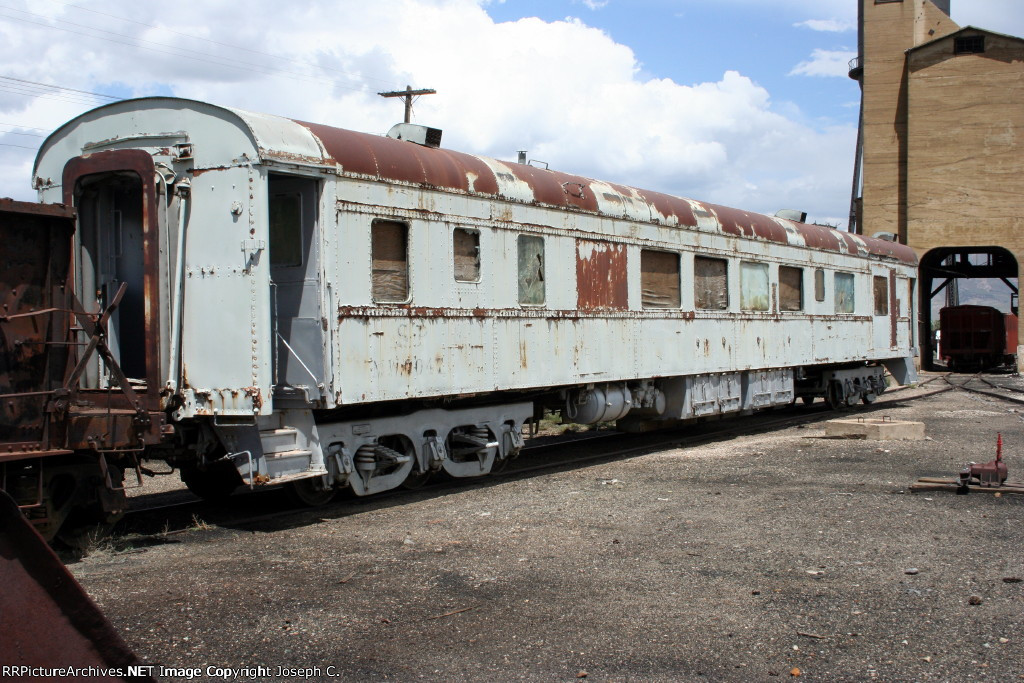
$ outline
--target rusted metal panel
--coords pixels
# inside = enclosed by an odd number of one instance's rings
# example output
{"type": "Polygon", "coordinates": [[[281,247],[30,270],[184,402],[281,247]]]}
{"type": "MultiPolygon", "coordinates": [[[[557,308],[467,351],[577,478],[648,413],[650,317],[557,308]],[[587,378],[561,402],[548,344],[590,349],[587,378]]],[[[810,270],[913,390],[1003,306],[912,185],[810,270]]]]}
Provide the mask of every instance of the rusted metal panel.
{"type": "Polygon", "coordinates": [[[4,200],[0,204],[0,458],[50,449],[46,408],[53,391],[62,386],[69,359],[69,290],[71,241],[74,228],[74,211],[62,205],[46,207],[4,200]]]}
{"type": "Polygon", "coordinates": [[[577,306],[580,310],[597,310],[601,309],[622,310],[628,307],[627,259],[625,245],[585,240],[577,240],[576,245],[577,249],[576,268],[577,306]]]}
{"type": "Polygon", "coordinates": [[[496,178],[487,165],[476,157],[447,150],[428,148],[403,141],[301,121],[296,122],[313,132],[319,139],[328,156],[327,160],[341,165],[343,172],[390,180],[466,192],[496,195],[498,190],[496,178]]]}
{"type": "Polygon", "coordinates": [[[6,667],[22,667],[50,669],[54,667],[95,668],[91,674],[65,676],[15,669],[13,678],[87,678],[91,680],[155,680],[125,643],[102,613],[22,514],[12,499],[0,490],[0,592],[0,661],[6,667]],[[120,669],[120,673],[98,673],[112,669],[120,669]],[[129,667],[133,667],[135,675],[129,675],[129,667]]]}

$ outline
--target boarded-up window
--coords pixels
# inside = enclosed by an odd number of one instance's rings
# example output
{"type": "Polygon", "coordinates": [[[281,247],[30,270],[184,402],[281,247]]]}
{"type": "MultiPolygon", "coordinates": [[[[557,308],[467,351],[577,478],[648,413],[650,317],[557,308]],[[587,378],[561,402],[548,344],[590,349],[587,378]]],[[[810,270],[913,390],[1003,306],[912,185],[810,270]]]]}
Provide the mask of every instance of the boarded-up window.
{"type": "Polygon", "coordinates": [[[408,227],[402,223],[380,220],[372,224],[372,299],[377,302],[405,302],[409,296],[408,257],[408,227]]]}
{"type": "Polygon", "coordinates": [[[741,301],[741,309],[747,311],[768,311],[770,299],[769,288],[769,269],[767,264],[762,263],[742,262],[740,271],[741,301]]]}
{"type": "Polygon", "coordinates": [[[795,267],[779,266],[779,305],[780,311],[799,311],[803,310],[802,275],[804,270],[795,267]]]}
{"type": "Polygon", "coordinates": [[[643,308],[679,308],[681,304],[680,281],[680,258],[678,254],[657,251],[641,250],[641,295],[643,308]]]}
{"type": "Polygon", "coordinates": [[[854,275],[850,273],[837,272],[834,277],[835,307],[835,313],[853,313],[855,309],[854,286],[854,275]]]}
{"type": "Polygon", "coordinates": [[[815,301],[820,302],[825,302],[825,273],[823,269],[816,269],[814,274],[815,294],[815,301]]]}
{"type": "Polygon", "coordinates": [[[454,277],[456,281],[467,282],[480,282],[480,235],[479,231],[460,228],[454,228],[453,236],[454,277]]]}
{"type": "Polygon", "coordinates": [[[889,314],[889,303],[888,278],[881,276],[874,276],[873,281],[874,314],[880,316],[889,314]]]}
{"type": "Polygon", "coordinates": [[[542,305],[545,301],[544,266],[544,242],[542,237],[526,235],[518,235],[518,287],[520,304],[529,305],[542,305]]]}
{"type": "Polygon", "coordinates": [[[297,193],[272,194],[269,200],[269,249],[271,266],[290,267],[302,265],[302,236],[301,195],[297,193]]]}
{"type": "Polygon", "coordinates": [[[694,260],[694,285],[695,305],[697,309],[726,310],[729,305],[727,269],[727,260],[697,256],[694,260]]]}

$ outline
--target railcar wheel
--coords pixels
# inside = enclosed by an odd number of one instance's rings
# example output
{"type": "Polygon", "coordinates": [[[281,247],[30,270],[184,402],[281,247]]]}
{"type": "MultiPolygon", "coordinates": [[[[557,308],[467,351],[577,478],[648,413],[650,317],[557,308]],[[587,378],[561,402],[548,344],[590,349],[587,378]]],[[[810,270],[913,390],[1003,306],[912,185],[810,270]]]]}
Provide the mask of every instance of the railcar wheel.
{"type": "Polygon", "coordinates": [[[186,465],[180,467],[181,480],[192,493],[205,500],[212,501],[218,501],[226,499],[243,483],[241,477],[233,464],[228,460],[212,462],[202,469],[193,464],[186,465]]]}
{"type": "Polygon", "coordinates": [[[847,405],[845,394],[842,384],[836,381],[831,381],[827,387],[825,399],[830,409],[835,410],[839,410],[847,405]]]}
{"type": "Polygon", "coordinates": [[[55,541],[76,556],[83,555],[108,536],[122,514],[117,519],[98,522],[89,517],[78,518],[78,516],[72,516],[68,518],[54,537],[55,541]]]}
{"type": "Polygon", "coordinates": [[[432,478],[434,473],[430,471],[420,472],[415,465],[401,485],[404,488],[410,490],[416,490],[421,488],[427,484],[432,478]]]}
{"type": "Polygon", "coordinates": [[[496,457],[492,465],[490,472],[492,474],[496,474],[501,472],[505,470],[512,459],[512,457],[497,458],[496,457]]]}
{"type": "Polygon", "coordinates": [[[313,477],[290,482],[284,485],[286,494],[294,505],[309,507],[321,507],[332,501],[337,493],[335,488],[325,488],[320,477],[313,477]]]}

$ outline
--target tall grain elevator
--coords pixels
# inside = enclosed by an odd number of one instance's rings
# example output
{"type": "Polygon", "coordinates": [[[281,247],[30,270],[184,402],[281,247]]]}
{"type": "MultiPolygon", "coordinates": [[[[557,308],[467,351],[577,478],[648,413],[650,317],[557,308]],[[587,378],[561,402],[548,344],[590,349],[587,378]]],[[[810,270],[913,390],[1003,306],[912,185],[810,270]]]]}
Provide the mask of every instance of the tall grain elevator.
{"type": "MultiPolygon", "coordinates": [[[[857,156],[851,202],[850,230],[864,234],[887,233],[917,250],[920,260],[921,365],[932,366],[931,301],[963,278],[993,278],[1006,284],[1006,309],[1016,305],[1018,264],[1024,256],[1024,39],[970,26],[960,27],[950,18],[951,0],[859,0],[859,56],[850,64],[850,76],[860,83],[862,94],[857,156]]],[[[1024,348],[1018,347],[1018,368],[1024,367],[1024,348]]]]}

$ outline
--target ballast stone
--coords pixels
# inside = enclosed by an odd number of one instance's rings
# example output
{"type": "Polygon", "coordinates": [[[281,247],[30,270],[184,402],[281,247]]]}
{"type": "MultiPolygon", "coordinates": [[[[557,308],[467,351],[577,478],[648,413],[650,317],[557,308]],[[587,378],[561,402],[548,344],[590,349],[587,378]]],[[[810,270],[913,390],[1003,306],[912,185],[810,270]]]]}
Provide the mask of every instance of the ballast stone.
{"type": "Polygon", "coordinates": [[[873,440],[925,440],[925,434],[924,423],[915,421],[899,421],[887,419],[871,418],[850,418],[846,419],[836,419],[827,421],[825,425],[825,437],[863,438],[873,440]]]}

